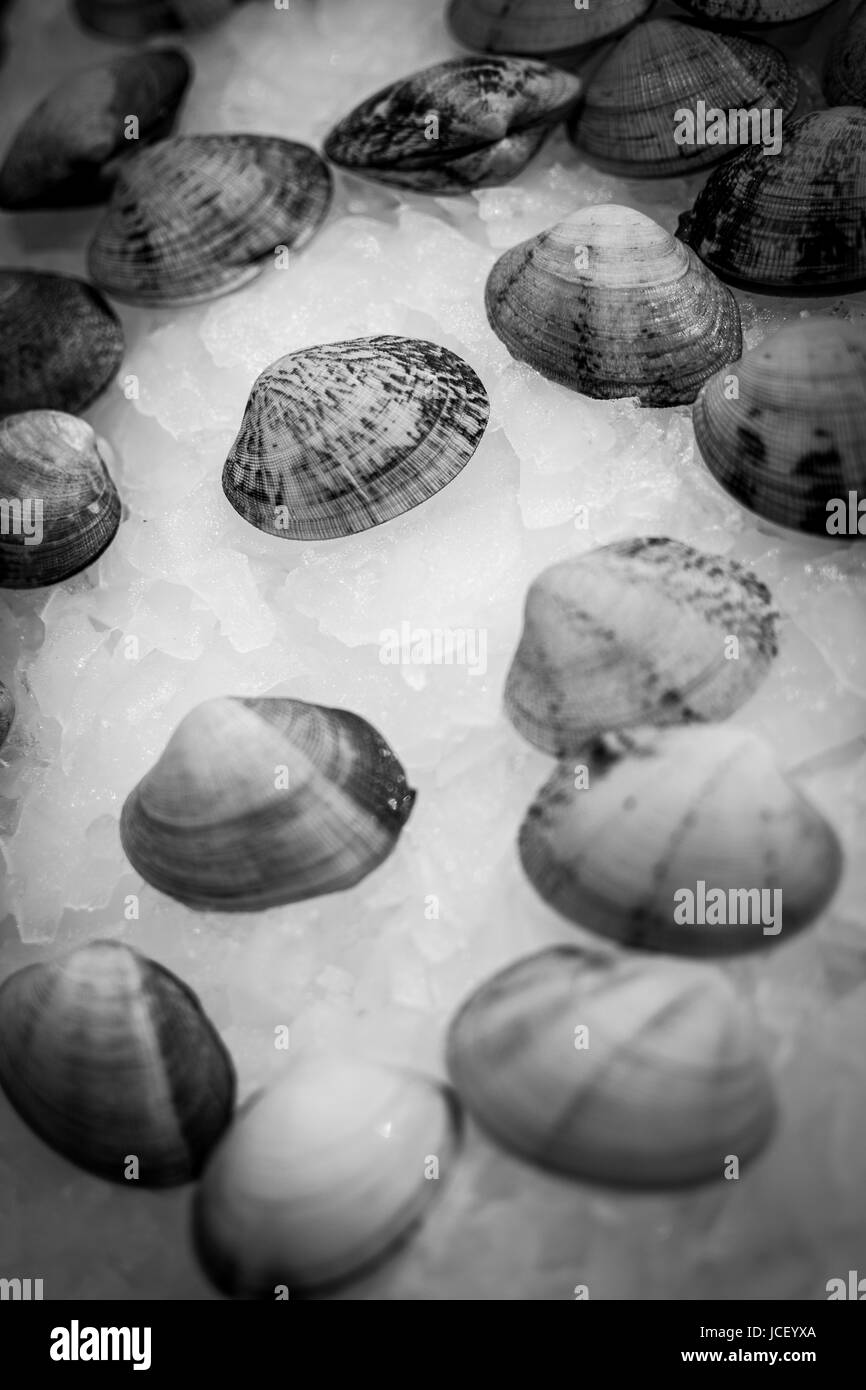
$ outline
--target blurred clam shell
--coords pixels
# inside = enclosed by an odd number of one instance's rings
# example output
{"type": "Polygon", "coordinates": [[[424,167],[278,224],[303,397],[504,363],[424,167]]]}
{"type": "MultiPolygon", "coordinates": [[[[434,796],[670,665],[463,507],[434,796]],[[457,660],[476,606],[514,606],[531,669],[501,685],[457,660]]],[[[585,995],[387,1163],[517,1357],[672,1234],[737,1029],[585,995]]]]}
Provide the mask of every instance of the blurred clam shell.
{"type": "Polygon", "coordinates": [[[475,1120],[498,1142],[544,1169],[604,1184],[644,1188],[671,1187],[722,1179],[731,1153],[743,1163],[754,1157],[770,1138],[776,1117],[776,1104],[755,1021],[720,971],[678,960],[607,956],[563,945],[517,961],[480,986],[452,1021],[448,1039],[448,1067],[456,1091],[475,1120]]]}
{"type": "Polygon", "coordinates": [[[637,396],[643,405],[660,406],[692,402],[704,381],[723,365],[739,357],[742,345],[739,311],[732,295],[693,253],[652,220],[631,208],[601,203],[581,210],[544,232],[506,251],[493,266],[486,285],[486,306],[489,323],[514,357],[530,364],[545,377],[588,395],[604,399],[637,396]]]}
{"type": "Polygon", "coordinates": [[[79,413],[106,388],[123,360],[124,344],[120,321],[99,292],[90,284],[68,276],[3,267],[0,271],[0,415],[43,408],[79,413]]]}
{"type": "Polygon", "coordinates": [[[119,39],[134,40],[165,31],[204,28],[219,21],[230,13],[241,0],[73,0],[74,10],[84,26],[106,36],[119,39]]]}
{"type": "Polygon", "coordinates": [[[745,149],[713,171],[690,212],[681,216],[677,234],[717,275],[734,284],[775,293],[834,292],[866,287],[866,112],[853,106],[812,112],[786,125],[780,154],[766,157],[759,146],[745,149]]]}
{"type": "Polygon", "coordinates": [[[264,135],[218,134],[171,137],[135,154],[120,167],[110,203],[88,249],[91,278],[107,293],[125,302],[147,305],[179,305],[196,303],[233,290],[256,278],[279,247],[297,251],[309,241],[327,214],[331,196],[330,170],[312,148],[296,142],[264,135]]]}
{"type": "Polygon", "coordinates": [[[842,870],[841,850],[833,829],[778,767],[768,746],[751,731],[726,724],[637,730],[604,737],[581,753],[580,777],[573,762],[560,763],[531,806],[518,834],[521,860],[529,881],[550,906],[576,925],[633,948],[699,956],[724,955],[782,944],[821,914],[835,892],[842,870]],[[688,900],[677,897],[685,890],[693,896],[691,922],[688,900]],[[721,908],[709,897],[718,891],[725,899],[721,908]],[[699,914],[702,883],[707,910],[699,914]],[[731,892],[755,897],[730,899],[731,892]]]}
{"type": "Polygon", "coordinates": [[[0,420],[0,494],[10,505],[20,504],[26,528],[16,534],[0,534],[0,588],[24,589],[59,583],[91,565],[111,543],[120,524],[121,502],[103,456],[103,446],[88,423],[71,415],[45,410],[12,415],[0,420]]]}
{"type": "Polygon", "coordinates": [[[234,1103],[235,1079],[231,1059],[195,995],[176,975],[117,941],[93,941],[63,957],[25,967],[9,977],[0,988],[0,1085],[19,1114],[45,1142],[76,1164],[109,1180],[161,1187],[187,1182],[197,1175],[209,1151],[229,1123],[234,1103]],[[130,1159],[138,1160],[138,1173],[130,1177],[130,1159]]]}
{"type": "Polygon", "coordinates": [[[724,719],[747,700],[761,684],[777,651],[777,617],[769,591],[745,566],[666,538],[642,538],[614,543],[551,565],[534,581],[527,596],[523,632],[505,683],[505,708],[513,724],[532,744],[556,756],[576,754],[599,733],[645,723],[663,724],[724,719]],[[735,634],[738,659],[727,659],[726,643],[735,634]]]}
{"type": "Polygon", "coordinates": [[[754,27],[792,24],[816,15],[833,4],[836,0],[674,0],[680,6],[705,23],[722,28],[754,27]]]}
{"type": "MultiPolygon", "coordinates": [[[[828,523],[835,502],[848,503],[849,492],[866,501],[866,327],[826,316],[794,321],[744,355],[736,370],[737,393],[732,394],[729,377],[723,372],[707,382],[694,406],[693,419],[698,447],[713,476],[745,507],[776,524],[820,535],[836,534],[828,523]]],[[[866,517],[862,530],[840,532],[846,540],[866,532],[866,517]]]]}
{"type": "Polygon", "coordinates": [[[191,906],[229,911],[254,911],[349,888],[388,858],[412,809],[415,796],[392,749],[371,725],[355,714],[290,699],[215,698],[198,705],[181,721],[156,764],[126,798],[121,817],[121,843],[132,865],[151,885],[191,906]]]}
{"type": "Polygon", "coordinates": [[[866,105],[866,0],[861,0],[849,19],[847,26],[838,33],[828,53],[824,74],[823,90],[830,106],[866,105]]]}
{"type": "Polygon", "coordinates": [[[239,433],[223,469],[223,490],[234,509],[257,529],[280,537],[307,540],[337,538],[360,532],[398,516],[432,497],[458,475],[478,446],[487,424],[489,405],[484,387],[470,367],[452,352],[431,342],[383,335],[318,346],[287,355],[268,367],[255,382],[239,433]]]}
{"type": "Polygon", "coordinates": [[[329,133],[324,146],[327,157],[342,167],[381,182],[441,195],[504,183],[520,172],[555,125],[577,100],[581,88],[578,79],[556,67],[522,58],[460,58],[443,62],[387,86],[360,104],[329,133]]]}
{"type": "Polygon", "coordinates": [[[465,47],[490,52],[548,56],[561,63],[580,60],[590,48],[635,24],[651,7],[652,0],[606,0],[602,5],[593,1],[580,7],[566,0],[492,0],[451,0],[447,13],[448,25],[455,36],[465,47]]]}
{"type": "Polygon", "coordinates": [[[149,49],[80,70],[53,89],[22,123],[12,140],[0,172],[0,207],[10,210],[79,206],[101,202],[110,191],[117,160],[136,151],[144,143],[163,138],[170,133],[191,77],[190,61],[179,50],[149,49]],[[136,139],[126,139],[126,123],[131,113],[138,119],[136,139]]]}
{"type": "Polygon", "coordinates": [[[686,174],[713,164],[731,155],[731,146],[677,142],[675,135],[682,110],[695,114],[701,101],[708,110],[782,111],[787,117],[797,104],[797,82],[782,54],[768,46],[736,36],[726,36],[672,19],[649,20],[623,37],[591,76],[582,105],[568,123],[577,147],[599,166],[625,175],[653,177],[686,174]]]}
{"type": "Polygon", "coordinates": [[[6,684],[0,681],[0,749],[6,741],[15,717],[15,702],[13,694],[6,684]]]}
{"type": "Polygon", "coordinates": [[[285,1076],[246,1105],[210,1160],[195,1205],[195,1243],[205,1268],[221,1291],[237,1297],[274,1299],[277,1288],[286,1287],[291,1298],[340,1285],[372,1268],[411,1235],[436,1200],[454,1164],[459,1140],[459,1117],[451,1091],[425,1076],[350,1058],[303,1057],[291,1063],[285,1076]]]}

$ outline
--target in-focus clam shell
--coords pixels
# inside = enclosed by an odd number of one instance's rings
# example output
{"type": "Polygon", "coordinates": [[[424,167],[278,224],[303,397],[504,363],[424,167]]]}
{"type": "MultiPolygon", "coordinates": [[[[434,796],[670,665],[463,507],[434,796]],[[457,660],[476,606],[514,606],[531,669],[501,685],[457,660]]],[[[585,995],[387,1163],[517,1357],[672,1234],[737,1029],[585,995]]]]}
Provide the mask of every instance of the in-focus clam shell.
{"type": "Polygon", "coordinates": [[[713,171],[690,211],[681,216],[677,234],[720,276],[735,285],[782,294],[848,291],[866,286],[866,111],[853,106],[808,113],[785,126],[781,153],[767,157],[760,146],[750,146],[713,171]]]}
{"type": "Polygon", "coordinates": [[[122,361],[124,350],[123,333],[117,316],[94,287],[75,278],[43,272],[0,268],[0,415],[43,408],[80,413],[107,387],[122,361]]]}
{"type": "Polygon", "coordinates": [[[456,1015],[448,1036],[448,1062],[451,1078],[467,1110],[494,1139],[543,1168],[605,1184],[650,1188],[723,1180],[727,1159],[734,1153],[743,1164],[759,1152],[772,1132],[777,1109],[755,1022],[720,971],[676,960],[601,956],[580,948],[560,946],[517,961],[481,986],[456,1015]]]}
{"type": "Polygon", "coordinates": [[[675,136],[683,109],[695,114],[701,101],[707,110],[781,111],[787,117],[797,103],[798,84],[783,55],[767,45],[730,35],[725,36],[673,19],[649,20],[623,37],[593,73],[580,108],[568,123],[577,147],[596,164],[620,174],[649,177],[686,174],[726,159],[737,147],[710,144],[678,143],[675,136]]]}
{"type": "Polygon", "coordinates": [[[271,136],[247,134],[216,134],[172,137],[146,148],[122,163],[108,208],[95,232],[88,253],[90,275],[105,292],[125,302],[144,305],[191,304],[230,292],[256,278],[280,246],[297,251],[309,241],[327,214],[331,196],[331,175],[323,160],[307,145],[271,136]]]}
{"type": "Polygon", "coordinates": [[[10,210],[67,207],[98,203],[108,195],[118,159],[141,149],[141,145],[169,135],[191,76],[190,62],[182,52],[171,49],[151,49],[82,69],[53,89],[22,123],[12,141],[0,171],[0,207],[10,210]],[[125,132],[130,113],[138,119],[136,139],[127,139],[125,132]]]}
{"type": "Polygon", "coordinates": [[[223,470],[223,490],[234,509],[259,530],[285,538],[311,540],[344,537],[387,521],[431,498],[457,476],[475,452],[486,427],[489,407],[484,386],[460,357],[437,344],[406,338],[383,336],[321,345],[287,355],[268,367],[255,382],[242,423],[223,470]]]}
{"type": "Polygon", "coordinates": [[[328,159],[348,170],[387,183],[442,195],[503,183],[517,175],[580,95],[579,79],[551,65],[525,59],[489,57],[456,59],[443,62],[389,85],[360,104],[331,131],[323,145],[328,159]]]}
{"type": "Polygon", "coordinates": [[[195,995],[172,972],[116,941],[94,941],[58,959],[25,967],[8,978],[0,988],[0,1084],[18,1113],[43,1140],[75,1163],[114,1182],[130,1181],[130,1158],[138,1159],[138,1183],[160,1187],[187,1182],[198,1174],[207,1154],[230,1122],[236,1085],[231,1059],[195,995]]]}
{"type": "Polygon", "coordinates": [[[719,28],[744,28],[792,24],[812,17],[833,4],[836,0],[674,0],[698,19],[719,28]]]}
{"type": "Polygon", "coordinates": [[[165,31],[203,28],[219,21],[230,13],[239,0],[73,0],[73,6],[82,24],[88,28],[112,38],[134,40],[165,31]]]}
{"type": "MultiPolygon", "coordinates": [[[[744,355],[736,369],[737,394],[734,398],[724,372],[707,382],[694,406],[693,419],[698,447],[713,476],[746,508],[779,525],[827,536],[835,503],[843,504],[846,512],[851,491],[859,501],[866,497],[866,329],[862,324],[821,316],[794,321],[744,355]]],[[[852,539],[861,532],[845,530],[843,539],[852,539]]]]}
{"type": "Polygon", "coordinates": [[[533,583],[527,596],[523,633],[506,681],[505,706],[512,723],[531,743],[559,757],[577,753],[597,734],[641,723],[664,724],[724,719],[755,693],[777,651],[777,617],[769,591],[745,566],[665,538],[640,538],[607,545],[548,567],[533,583]],[[737,638],[737,660],[727,659],[730,637],[737,638]]]}
{"type": "Polygon", "coordinates": [[[22,530],[0,535],[0,588],[32,588],[59,583],[93,564],[114,538],[120,521],[121,502],[103,456],[101,442],[85,420],[55,411],[32,411],[0,419],[0,496],[11,504],[21,504],[22,530]]]}
{"type": "Polygon", "coordinates": [[[651,219],[630,208],[603,203],[586,208],[504,253],[491,269],[485,290],[489,323],[514,357],[527,362],[548,378],[590,396],[604,399],[637,396],[644,405],[658,406],[692,402],[706,378],[741,354],[742,343],[739,313],[732,294],[691,252],[651,219]]]}
{"type": "Polygon", "coordinates": [[[562,64],[580,60],[591,48],[634,24],[650,9],[652,0],[606,0],[579,8],[566,0],[494,0],[451,0],[447,13],[448,24],[455,37],[468,48],[491,52],[547,56],[562,64]]]}
{"type": "Polygon", "coordinates": [[[15,702],[13,694],[6,684],[0,681],[0,749],[5,743],[15,717],[15,702]]]}
{"type": "Polygon", "coordinates": [[[189,905],[231,911],[253,911],[348,888],[364,878],[392,852],[416,797],[392,749],[371,725],[355,714],[288,699],[217,698],[196,706],[178,726],[157,763],[126,798],[121,817],[121,840],[130,862],[151,885],[189,905]]]}
{"type": "Polygon", "coordinates": [[[866,0],[862,0],[849,19],[847,26],[838,33],[828,52],[824,74],[823,90],[830,106],[866,105],[866,0]]]}
{"type": "Polygon", "coordinates": [[[770,749],[753,732],[727,725],[640,730],[601,739],[581,755],[579,777],[576,762],[560,763],[526,815],[519,835],[520,857],[528,877],[544,900],[573,923],[631,947],[689,955],[720,955],[783,944],[822,911],[834,894],[841,872],[841,850],[832,828],[779,769],[770,749]],[[719,889],[724,897],[699,910],[702,883],[707,896],[719,889]],[[730,898],[728,894],[764,892],[765,900],[730,898]],[[694,911],[676,895],[685,890],[694,895],[694,911]]]}
{"type": "Polygon", "coordinates": [[[288,1288],[289,1297],[335,1286],[369,1270],[408,1236],[438,1196],[455,1160],[459,1136],[459,1116],[450,1091],[426,1077],[349,1058],[311,1057],[293,1061],[283,1079],[256,1097],[245,1107],[213,1155],[197,1195],[195,1214],[196,1244],[206,1270],[220,1289],[234,1296],[273,1299],[279,1285],[288,1288]]]}

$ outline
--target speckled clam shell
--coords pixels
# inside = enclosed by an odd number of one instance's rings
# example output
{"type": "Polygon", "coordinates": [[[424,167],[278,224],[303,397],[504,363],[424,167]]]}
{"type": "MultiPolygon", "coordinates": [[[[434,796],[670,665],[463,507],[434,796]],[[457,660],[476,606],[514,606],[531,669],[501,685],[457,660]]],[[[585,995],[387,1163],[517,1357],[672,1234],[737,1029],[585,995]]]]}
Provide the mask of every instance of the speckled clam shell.
{"type": "Polygon", "coordinates": [[[62,957],[25,967],[9,977],[0,988],[0,1085],[21,1117],[48,1144],[76,1164],[108,1180],[159,1188],[184,1183],[197,1176],[206,1156],[228,1125],[234,1104],[235,1080],[231,1059],[194,993],[170,971],[117,941],[93,941],[62,957]]]}
{"type": "Polygon", "coordinates": [[[308,242],[326,216],[331,198],[331,178],[328,168],[314,150],[304,144],[265,135],[219,134],[172,137],[145,149],[123,163],[108,208],[93,237],[88,255],[91,278],[107,293],[125,302],[147,305],[181,305],[199,302],[235,290],[258,276],[280,246],[297,251],[308,242]]]}
{"type": "Polygon", "coordinates": [[[455,354],[436,344],[402,337],[382,336],[322,345],[287,355],[266,369],[255,382],[241,428],[224,466],[223,489],[232,506],[257,529],[284,538],[315,540],[348,536],[387,521],[431,498],[456,477],[475,452],[486,427],[490,407],[483,385],[469,366],[455,354]]]}
{"type": "Polygon", "coordinates": [[[833,4],[836,0],[674,0],[696,18],[714,27],[723,28],[755,27],[793,24],[816,15],[833,4]]]}
{"type": "Polygon", "coordinates": [[[833,829],[778,767],[769,747],[754,733],[728,724],[639,730],[604,737],[580,754],[580,760],[560,763],[528,811],[519,833],[520,858],[529,881],[552,908],[576,925],[633,948],[697,956],[724,955],[783,944],[820,914],[834,894],[841,874],[841,850],[833,829]],[[772,890],[780,890],[781,915],[776,925],[763,921],[746,901],[728,916],[727,894],[768,890],[768,915],[772,915],[772,890]],[[697,908],[700,886],[726,894],[725,921],[697,908]],[[695,913],[710,920],[684,921],[681,889],[695,894],[695,913]]]}
{"type": "Polygon", "coordinates": [[[518,174],[542,143],[549,132],[577,100],[581,89],[579,79],[551,65],[524,59],[491,57],[448,60],[392,84],[361,103],[329,133],[323,149],[333,163],[381,182],[441,195],[504,183],[518,174]]]}
{"type": "Polygon", "coordinates": [[[120,366],[124,352],[123,332],[117,316],[94,287],[75,278],[43,272],[0,268],[0,415],[43,408],[79,413],[106,388],[120,366]]]}
{"type": "Polygon", "coordinates": [[[827,101],[831,106],[866,105],[866,3],[862,0],[849,19],[847,26],[838,33],[828,52],[824,73],[823,88],[827,101]]]}
{"type": "MultiPolygon", "coordinates": [[[[725,372],[709,380],[694,405],[693,418],[698,448],[713,475],[744,507],[779,525],[824,536],[837,534],[829,525],[835,503],[842,503],[847,514],[849,492],[866,501],[866,327],[824,316],[794,321],[745,355],[736,368],[737,395],[735,399],[725,372]]],[[[839,537],[848,541],[863,533],[846,529],[839,537]]]]}
{"type": "Polygon", "coordinates": [[[155,33],[185,29],[193,30],[207,27],[226,17],[240,0],[72,0],[75,12],[84,26],[108,37],[129,40],[137,40],[155,33]]]}
{"type": "Polygon", "coordinates": [[[15,717],[15,702],[13,694],[6,684],[0,681],[0,749],[6,741],[15,717]]]}
{"type": "Polygon", "coordinates": [[[251,1099],[212,1156],[197,1194],[194,1225],[196,1246],[204,1267],[219,1289],[231,1296],[273,1300],[278,1286],[287,1289],[290,1299],[337,1287],[377,1266],[413,1233],[445,1187],[457,1157],[460,1135],[459,1113],[451,1090],[424,1076],[356,1058],[304,1055],[291,1063],[282,1080],[251,1099]]]}
{"type": "Polygon", "coordinates": [[[468,48],[490,52],[550,56],[560,63],[580,60],[593,46],[632,26],[650,9],[652,0],[607,0],[602,4],[591,2],[581,9],[564,0],[451,0],[447,13],[449,27],[457,39],[468,48]]]}
{"type": "Polygon", "coordinates": [[[159,759],[125,800],[120,825],[122,845],[133,867],[153,886],[193,907],[235,911],[254,911],[345,889],[360,881],[390,855],[411,811],[415,795],[393,750],[370,724],[353,713],[290,699],[216,698],[195,707],[178,726],[159,759]]]}
{"type": "Polygon", "coordinates": [[[649,218],[630,208],[602,204],[589,207],[505,252],[493,266],[486,285],[486,311],[491,326],[515,358],[527,362],[547,378],[590,396],[605,399],[636,396],[646,406],[662,406],[692,402],[705,379],[741,354],[742,342],[739,312],[733,296],[691,251],[649,218]]]}
{"type": "Polygon", "coordinates": [[[517,961],[480,986],[460,1010],[450,1027],[447,1049],[449,1074],[465,1107],[494,1140],[542,1168],[607,1185],[655,1188],[724,1180],[726,1164],[732,1152],[744,1164],[763,1148],[775,1127],[776,1103],[755,1020],[721,972],[683,961],[600,955],[584,949],[561,945],[517,961]]]}
{"type": "Polygon", "coordinates": [[[0,587],[22,589],[57,584],[93,564],[113,540],[120,522],[121,502],[103,456],[103,445],[87,422],[57,411],[32,411],[0,419],[0,497],[11,503],[20,503],[23,522],[21,531],[0,535],[0,587]]]}
{"type": "Polygon", "coordinates": [[[579,150],[604,169],[630,176],[645,177],[685,175],[728,158],[736,146],[678,143],[675,138],[680,110],[695,112],[702,100],[706,109],[792,112],[797,102],[798,84],[783,55],[769,46],[736,36],[726,36],[672,19],[649,20],[623,37],[591,76],[582,105],[569,122],[571,134],[579,150]]]}
{"type": "Polygon", "coordinates": [[[645,723],[658,725],[724,719],[748,699],[763,680],[777,650],[777,616],[768,589],[743,565],[666,538],[642,538],[614,543],[550,566],[534,581],[527,595],[523,633],[506,680],[505,708],[516,729],[534,745],[558,757],[576,753],[599,733],[645,723]],[[726,659],[726,641],[737,637],[738,659],[726,659]]]}
{"type": "Polygon", "coordinates": [[[781,153],[765,157],[760,147],[749,147],[713,171],[691,210],[681,216],[677,234],[723,279],[747,288],[787,294],[854,290],[866,286],[866,111],[852,107],[813,112],[785,125],[781,153]]]}
{"type": "Polygon", "coordinates": [[[11,210],[80,206],[102,202],[110,190],[117,160],[170,133],[192,74],[189,62],[183,53],[170,49],[154,49],[132,54],[81,70],[53,89],[22,123],[12,140],[0,172],[0,207],[11,210]],[[132,113],[138,118],[137,139],[128,140],[125,134],[127,117],[132,113]]]}

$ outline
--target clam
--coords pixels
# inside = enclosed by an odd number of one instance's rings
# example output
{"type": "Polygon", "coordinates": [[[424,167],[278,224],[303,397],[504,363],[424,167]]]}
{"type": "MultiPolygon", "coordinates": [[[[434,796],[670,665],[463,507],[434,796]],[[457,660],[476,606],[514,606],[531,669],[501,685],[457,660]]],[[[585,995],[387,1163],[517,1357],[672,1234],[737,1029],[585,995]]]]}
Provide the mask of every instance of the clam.
{"type": "Polygon", "coordinates": [[[846,27],[838,33],[829,51],[824,72],[823,90],[830,106],[866,105],[866,0],[862,0],[851,15],[846,27]]]}
{"type": "Polygon", "coordinates": [[[723,35],[672,19],[649,20],[622,38],[591,76],[581,110],[570,119],[570,130],[578,148],[599,166],[629,176],[665,176],[690,173],[726,158],[732,149],[724,144],[680,143],[676,139],[682,111],[695,115],[699,110],[781,111],[787,117],[797,104],[797,82],[782,54],[769,46],[739,37],[723,35]]]}
{"type": "Polygon", "coordinates": [[[124,341],[119,320],[100,294],[90,284],[63,275],[15,269],[0,269],[0,414],[46,408],[77,413],[86,408],[107,386],[123,359],[124,341]]]}
{"type": "Polygon", "coordinates": [[[674,0],[698,19],[718,27],[754,27],[791,24],[810,18],[833,4],[836,0],[674,0]]]}
{"type": "Polygon", "coordinates": [[[160,758],[125,800],[121,820],[121,841],[131,864],[151,885],[191,906],[234,911],[258,910],[348,888],[361,880],[389,856],[411,811],[415,796],[393,751],[373,727],[355,714],[291,699],[216,698],[198,705],[180,722],[160,758]]]}
{"type": "Polygon", "coordinates": [[[0,747],[1,749],[7,738],[15,716],[15,702],[13,694],[6,684],[0,681],[0,747]]]}
{"type": "Polygon", "coordinates": [[[447,15],[449,25],[456,38],[467,47],[488,52],[548,56],[560,64],[579,61],[597,44],[630,27],[651,8],[652,0],[606,0],[603,4],[587,3],[580,6],[564,0],[451,0],[447,15]]]}
{"type": "Polygon", "coordinates": [[[8,416],[0,421],[0,494],[6,503],[10,521],[0,535],[0,587],[22,589],[59,583],[91,565],[105,551],[118,530],[122,505],[104,459],[105,445],[84,420],[60,412],[44,410],[8,416]]]}
{"type": "Polygon", "coordinates": [[[255,381],[240,430],[223,469],[223,489],[230,503],[243,518],[262,531],[281,537],[305,540],[345,537],[385,522],[428,500],[456,477],[475,452],[486,426],[490,406],[482,382],[461,358],[437,344],[402,337],[382,336],[321,345],[289,354],[268,367],[255,381]]]}
{"type": "Polygon", "coordinates": [[[213,1154],[197,1194],[194,1221],[196,1245],[206,1271],[221,1290],[236,1297],[273,1299],[283,1287],[292,1298],[338,1285],[368,1271],[408,1237],[436,1199],[455,1159],[459,1138],[459,1117],[450,1091],[425,1076],[348,1057],[315,1056],[294,1060],[281,1080],[249,1101],[213,1154]]]}
{"type": "Polygon", "coordinates": [[[192,304],[233,290],[256,278],[279,245],[297,251],[309,241],[325,217],[331,199],[331,178],[328,168],[314,150],[304,144],[265,135],[217,134],[172,137],[138,152],[122,164],[105,214],[88,249],[91,278],[106,292],[128,303],[147,305],[192,304]]]}
{"type": "Polygon", "coordinates": [[[116,39],[135,40],[167,30],[203,28],[218,21],[228,15],[241,0],[73,0],[74,8],[83,26],[116,39]]]}
{"type": "Polygon", "coordinates": [[[723,719],[746,701],[760,685],[777,651],[777,618],[768,589],[744,566],[666,538],[641,538],[617,542],[552,565],[534,581],[527,596],[523,633],[507,677],[504,706],[514,726],[531,744],[559,757],[576,754],[598,734],[639,724],[661,725],[723,719]]]}
{"type": "Polygon", "coordinates": [[[746,1162],[762,1150],[774,1127],[777,1108],[755,1021],[721,972],[688,962],[602,955],[562,945],[517,961],[486,982],[469,998],[449,1027],[448,1062],[452,1082],[468,1111],[496,1141],[543,1168],[598,1183],[644,1188],[670,1187],[722,1179],[731,1154],[746,1162]]]}
{"type": "Polygon", "coordinates": [[[460,193],[471,188],[501,184],[517,175],[541,146],[550,130],[576,101],[580,91],[579,79],[554,66],[526,59],[489,57],[445,61],[386,87],[359,105],[330,132],[323,149],[333,163],[384,183],[439,194],[460,193]]]}
{"type": "Polygon", "coordinates": [[[25,1122],[53,1148],[83,1168],[116,1182],[137,1180],[145,1186],[162,1187],[184,1183],[197,1176],[207,1154],[230,1122],[236,1081],[230,1057],[195,995],[175,974],[119,942],[104,940],[87,944],[58,959],[27,966],[9,977],[0,988],[0,1085],[25,1122]]]}
{"type": "Polygon", "coordinates": [[[741,354],[742,343],[739,313],[733,296],[691,251],[650,219],[633,209],[608,204],[591,206],[505,252],[492,268],[485,289],[489,323],[514,357],[528,363],[549,379],[596,398],[638,397],[643,405],[660,406],[692,402],[705,379],[741,354]]]}
{"type": "Polygon", "coordinates": [[[98,203],[107,196],[118,160],[149,142],[169,135],[191,76],[190,64],[183,53],[170,49],[149,49],[83,69],[53,89],[18,128],[0,171],[0,207],[9,210],[66,207],[98,203]],[[128,138],[130,113],[137,121],[134,137],[128,138]]]}
{"type": "Polygon", "coordinates": [[[866,112],[853,106],[812,112],[788,124],[781,153],[767,158],[760,147],[747,147],[712,173],[691,210],[681,216],[677,234],[713,271],[732,284],[776,293],[831,292],[852,290],[866,286],[866,112]]]}
{"type": "MultiPolygon", "coordinates": [[[[747,508],[776,524],[824,536],[836,534],[830,519],[843,503],[846,516],[850,494],[855,494],[855,514],[860,500],[866,498],[866,327],[826,316],[794,321],[745,355],[736,368],[737,392],[734,396],[722,374],[707,382],[694,406],[693,417],[698,448],[714,477],[747,508]]],[[[866,533],[866,519],[861,532],[858,525],[837,531],[848,539],[866,533]]]]}
{"type": "Polygon", "coordinates": [[[751,731],[726,725],[640,729],[602,737],[581,753],[581,776],[576,778],[574,762],[560,763],[529,809],[520,831],[519,844],[524,871],[542,898],[571,922],[631,947],[689,955],[721,955],[780,944],[813,920],[833,897],[841,873],[841,851],[833,829],[777,766],[770,748],[751,731]]]}

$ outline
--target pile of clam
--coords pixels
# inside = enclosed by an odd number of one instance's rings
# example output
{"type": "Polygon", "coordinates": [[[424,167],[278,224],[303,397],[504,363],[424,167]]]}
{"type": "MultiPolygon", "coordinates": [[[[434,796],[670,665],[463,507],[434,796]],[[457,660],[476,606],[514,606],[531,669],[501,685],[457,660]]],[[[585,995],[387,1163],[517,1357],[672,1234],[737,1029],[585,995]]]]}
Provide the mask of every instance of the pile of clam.
{"type": "MultiPolygon", "coordinates": [[[[504,694],[506,715],[525,740],[557,761],[521,824],[517,855],[537,894],[580,932],[573,944],[520,959],[475,990],[449,1025],[449,1082],[355,1058],[300,1057],[236,1115],[234,1064],[196,996],[172,973],[118,941],[97,941],[16,972],[0,987],[0,1087],[33,1131],[66,1158],[105,1179],[165,1186],[201,1179],[195,1199],[195,1248],[217,1288],[236,1297],[327,1291],[368,1270],[413,1233],[458,1160],[465,1108],[495,1142],[568,1178],[649,1189],[721,1180],[728,1157],[755,1158],[773,1133],[777,1106],[760,1024],[717,965],[692,960],[776,947],[815,921],[834,895],[843,863],[835,832],[758,737],[728,719],[759,689],[778,651],[778,616],[770,592],[748,567],[662,536],[623,539],[549,566],[533,582],[504,694]],[[784,923],[678,920],[675,895],[700,884],[710,893],[782,893],[784,923]]],[[[818,0],[681,0],[701,20],[647,19],[648,0],[578,7],[547,0],[452,0],[447,16],[456,39],[475,52],[409,75],[366,98],[327,134],[321,154],[281,133],[173,133],[193,68],[180,50],[151,46],[108,59],[49,92],[13,137],[0,170],[0,208],[22,218],[35,209],[97,206],[85,280],[13,267],[0,270],[0,494],[10,502],[44,499],[39,545],[13,533],[0,536],[0,586],[23,590],[61,583],[99,561],[122,521],[111,449],[80,416],[117,375],[124,337],[110,300],[172,310],[244,288],[283,250],[302,250],[327,218],[337,169],[419,194],[454,195],[516,178],[561,121],[579,154],[613,172],[648,178],[711,169],[675,235],[628,205],[594,204],[504,252],[491,268],[484,296],[490,326],[512,355],[555,383],[600,400],[635,398],[646,408],[690,405],[699,452],[718,484],[768,523],[825,536],[862,534],[827,524],[833,501],[866,494],[866,329],[825,315],[803,318],[745,353],[736,287],[771,292],[845,292],[866,285],[866,113],[855,58],[864,51],[862,7],[831,53],[824,84],[836,106],[789,121],[781,153],[675,143],[673,112],[694,103],[794,113],[798,80],[764,32],[819,11],[818,0]],[[134,143],[123,132],[127,111],[139,113],[134,143]]],[[[416,795],[385,736],[357,713],[291,699],[224,696],[194,707],[122,806],[121,841],[130,864],[153,888],[194,909],[249,913],[345,890],[374,873],[397,848],[416,795]]],[[[469,466],[489,422],[486,388],[469,363],[433,341],[382,335],[312,344],[276,359],[255,381],[221,476],[226,501],[251,528],[306,543],[349,537],[421,507],[469,466]]],[[[83,24],[125,41],[219,21],[233,0],[75,0],[83,24]]],[[[0,745],[11,734],[15,696],[0,682],[0,745]]]]}

